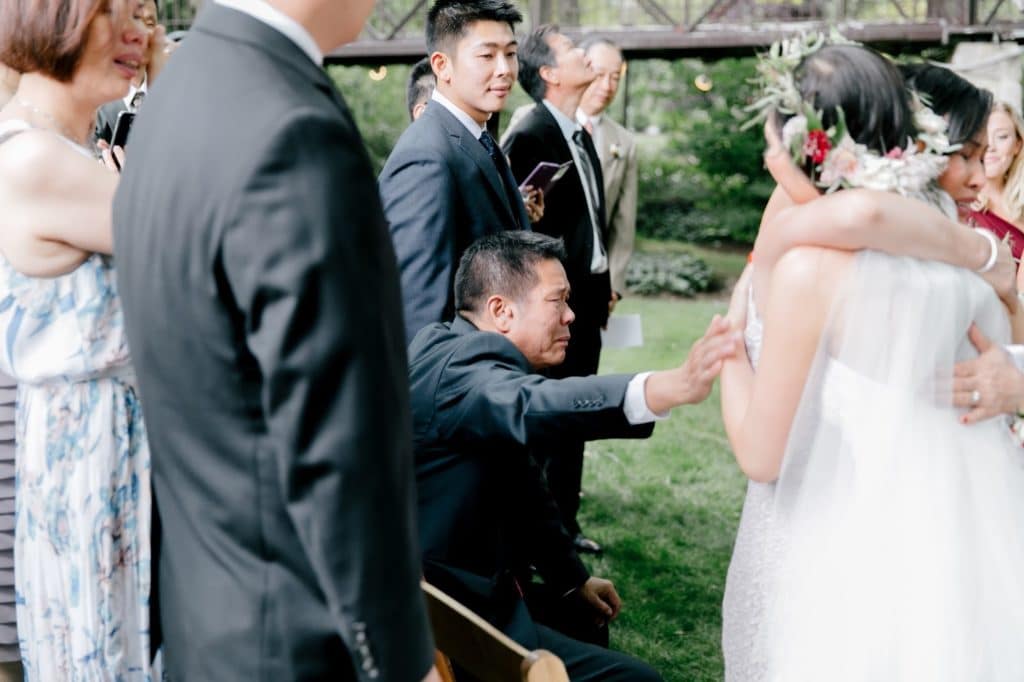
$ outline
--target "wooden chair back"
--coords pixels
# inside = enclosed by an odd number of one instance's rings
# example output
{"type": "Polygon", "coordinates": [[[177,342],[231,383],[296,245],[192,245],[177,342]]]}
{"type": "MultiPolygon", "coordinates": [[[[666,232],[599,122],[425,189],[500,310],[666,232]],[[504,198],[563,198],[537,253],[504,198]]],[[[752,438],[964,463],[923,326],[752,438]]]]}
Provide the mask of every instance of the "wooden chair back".
{"type": "Polygon", "coordinates": [[[564,664],[556,655],[544,650],[529,651],[511,639],[447,594],[425,581],[420,582],[425,595],[437,651],[435,661],[444,682],[456,682],[449,660],[453,661],[483,682],[570,682],[564,664]]]}

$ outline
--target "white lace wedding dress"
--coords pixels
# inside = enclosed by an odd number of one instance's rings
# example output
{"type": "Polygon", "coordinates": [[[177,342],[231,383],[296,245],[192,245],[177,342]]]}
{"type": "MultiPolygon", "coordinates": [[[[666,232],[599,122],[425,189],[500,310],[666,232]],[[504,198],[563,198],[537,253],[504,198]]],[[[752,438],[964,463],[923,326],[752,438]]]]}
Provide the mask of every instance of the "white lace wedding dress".
{"type": "MultiPolygon", "coordinates": [[[[792,427],[779,479],[773,486],[750,485],[729,577],[722,616],[728,680],[890,682],[998,682],[1024,679],[1024,451],[1012,444],[1002,417],[969,427],[960,425],[948,393],[951,366],[975,354],[965,335],[972,320],[999,344],[1008,341],[1008,325],[999,301],[975,274],[943,265],[867,252],[859,254],[832,309],[792,427]]],[[[758,348],[756,314],[747,337],[758,348]]]]}
{"type": "MultiPolygon", "coordinates": [[[[765,575],[766,543],[769,537],[771,510],[775,484],[748,481],[746,494],[733,552],[727,575],[722,612],[722,644],[725,663],[725,678],[727,682],[754,682],[763,679],[764,661],[755,652],[757,637],[764,609],[765,586],[762,580],[765,575]]],[[[763,330],[762,322],[758,316],[751,288],[748,292],[748,314],[744,336],[747,354],[755,371],[759,362],[763,330]]]]}

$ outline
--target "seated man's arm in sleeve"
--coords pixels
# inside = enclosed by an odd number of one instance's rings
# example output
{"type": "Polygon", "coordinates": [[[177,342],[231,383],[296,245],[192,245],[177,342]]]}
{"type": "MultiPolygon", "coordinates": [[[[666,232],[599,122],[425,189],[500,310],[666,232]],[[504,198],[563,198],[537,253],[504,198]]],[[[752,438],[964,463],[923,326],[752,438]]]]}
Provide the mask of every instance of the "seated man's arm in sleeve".
{"type": "Polygon", "coordinates": [[[465,344],[453,354],[439,384],[436,398],[439,404],[446,404],[441,430],[445,437],[465,442],[533,444],[563,438],[571,431],[584,441],[610,438],[645,438],[653,431],[653,423],[632,425],[624,412],[625,397],[632,375],[616,375],[549,379],[527,370],[517,363],[515,346],[498,334],[479,332],[474,344],[465,344]]]}

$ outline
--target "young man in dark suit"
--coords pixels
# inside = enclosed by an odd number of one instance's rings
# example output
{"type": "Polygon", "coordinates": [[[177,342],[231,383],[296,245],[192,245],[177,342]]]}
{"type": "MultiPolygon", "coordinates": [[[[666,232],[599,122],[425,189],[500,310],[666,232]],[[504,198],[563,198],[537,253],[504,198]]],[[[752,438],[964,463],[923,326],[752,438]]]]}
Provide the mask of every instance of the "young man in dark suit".
{"type": "Polygon", "coordinates": [[[492,113],[501,110],[518,74],[517,43],[513,30],[522,17],[512,4],[504,0],[437,0],[428,12],[426,33],[429,58],[438,83],[425,112],[400,136],[379,177],[380,190],[401,273],[407,341],[429,323],[453,319],[453,276],[462,252],[478,237],[506,229],[529,229],[529,219],[517,185],[500,150],[485,127],[492,113]]]}
{"type": "Polygon", "coordinates": [[[432,644],[419,584],[406,361],[396,266],[368,157],[349,109],[321,67],[322,55],[356,38],[373,6],[373,0],[224,0],[208,4],[150,94],[133,130],[131,155],[115,199],[113,216],[120,291],[153,454],[153,482],[163,530],[158,577],[164,660],[171,679],[199,681],[358,680],[419,681],[431,670],[432,644]]]}
{"type": "Polygon", "coordinates": [[[572,680],[639,681],[661,679],[648,666],[627,656],[575,640],[535,622],[527,610],[516,574],[523,562],[534,564],[550,590],[561,597],[564,609],[583,608],[591,619],[611,620],[617,616],[621,602],[611,582],[590,576],[577,554],[530,451],[568,432],[585,439],[649,437],[656,419],[665,417],[674,406],[699,402],[707,396],[724,360],[740,348],[740,338],[725,321],[716,318],[680,368],[644,374],[547,379],[537,372],[563,362],[574,314],[568,303],[570,287],[562,263],[566,253],[560,240],[532,232],[505,232],[482,238],[467,249],[457,272],[455,296],[458,314],[453,322],[432,324],[420,331],[410,347],[410,375],[417,479],[418,523],[425,576],[528,648],[547,648],[564,660],[572,680]]]}
{"type": "MultiPolygon", "coordinates": [[[[532,229],[564,239],[567,252],[566,270],[572,289],[571,304],[576,314],[565,362],[550,372],[551,377],[588,376],[597,373],[601,346],[601,329],[606,325],[612,296],[608,258],[603,183],[600,161],[590,136],[576,120],[576,112],[582,96],[595,76],[583,52],[554,26],[540,26],[521,45],[519,82],[537,104],[509,133],[504,144],[515,177],[521,182],[539,162],[573,162],[572,171],[563,176],[545,198],[545,214],[532,229]]],[[[584,442],[569,439],[549,452],[539,454],[566,527],[581,552],[600,553],[600,545],[582,534],[577,518],[580,496],[584,442]]]]}

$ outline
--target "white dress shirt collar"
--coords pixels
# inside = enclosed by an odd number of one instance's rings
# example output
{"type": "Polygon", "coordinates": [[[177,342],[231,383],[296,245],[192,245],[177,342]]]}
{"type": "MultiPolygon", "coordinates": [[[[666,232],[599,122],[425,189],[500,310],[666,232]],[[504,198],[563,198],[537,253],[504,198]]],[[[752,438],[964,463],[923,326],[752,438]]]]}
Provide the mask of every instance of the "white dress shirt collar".
{"type": "Polygon", "coordinates": [[[570,118],[549,101],[545,99],[541,100],[551,113],[554,118],[567,142],[572,148],[573,140],[573,134],[582,127],[578,122],[570,118]]]}
{"type": "Polygon", "coordinates": [[[445,108],[472,134],[475,139],[479,139],[485,129],[485,127],[476,122],[472,117],[441,93],[435,88],[430,98],[445,108]]]}
{"type": "Polygon", "coordinates": [[[576,120],[580,125],[585,127],[588,122],[589,122],[593,129],[596,130],[601,121],[602,115],[601,113],[591,116],[587,114],[579,107],[576,112],[576,120]]]}
{"type": "Polygon", "coordinates": [[[147,89],[147,80],[145,77],[139,87],[131,86],[127,96],[123,100],[125,107],[127,111],[134,112],[134,108],[132,106],[132,102],[134,99],[136,94],[140,92],[146,95],[148,94],[147,89]]]}
{"type": "Polygon", "coordinates": [[[261,0],[215,0],[218,4],[246,14],[278,31],[295,43],[313,62],[319,66],[323,64],[323,55],[310,33],[301,25],[290,17],[261,0]]]}

